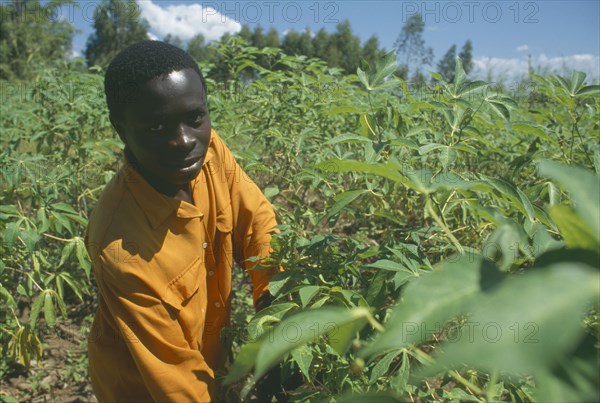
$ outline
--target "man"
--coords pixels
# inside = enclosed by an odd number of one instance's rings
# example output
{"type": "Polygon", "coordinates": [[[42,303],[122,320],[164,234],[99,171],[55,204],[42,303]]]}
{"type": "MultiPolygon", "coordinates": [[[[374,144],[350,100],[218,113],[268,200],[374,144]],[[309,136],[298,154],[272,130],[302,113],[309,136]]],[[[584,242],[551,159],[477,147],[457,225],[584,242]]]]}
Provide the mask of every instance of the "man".
{"type": "Polygon", "coordinates": [[[94,391],[100,401],[141,401],[208,402],[217,399],[215,372],[225,362],[227,347],[220,342],[220,330],[229,323],[232,258],[249,271],[252,280],[255,307],[259,309],[269,304],[268,282],[274,270],[253,270],[252,256],[268,257],[271,234],[276,224],[273,208],[256,185],[247,178],[224,143],[211,127],[204,79],[195,61],[185,51],[159,41],[144,41],[129,47],[116,56],[106,71],[105,90],[111,122],[125,145],[122,167],[104,190],[90,218],[86,239],[99,292],[99,306],[88,341],[90,374],[94,391]]]}

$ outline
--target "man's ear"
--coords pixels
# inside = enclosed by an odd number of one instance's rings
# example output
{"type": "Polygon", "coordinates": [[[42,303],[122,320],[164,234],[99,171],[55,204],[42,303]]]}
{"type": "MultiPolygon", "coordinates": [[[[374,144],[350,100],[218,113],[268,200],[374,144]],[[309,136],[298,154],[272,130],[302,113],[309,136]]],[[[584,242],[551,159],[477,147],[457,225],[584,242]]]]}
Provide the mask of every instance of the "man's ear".
{"type": "Polygon", "coordinates": [[[120,138],[124,144],[127,144],[127,142],[123,125],[120,119],[112,113],[110,113],[109,116],[110,121],[113,126],[117,132],[120,138]]]}

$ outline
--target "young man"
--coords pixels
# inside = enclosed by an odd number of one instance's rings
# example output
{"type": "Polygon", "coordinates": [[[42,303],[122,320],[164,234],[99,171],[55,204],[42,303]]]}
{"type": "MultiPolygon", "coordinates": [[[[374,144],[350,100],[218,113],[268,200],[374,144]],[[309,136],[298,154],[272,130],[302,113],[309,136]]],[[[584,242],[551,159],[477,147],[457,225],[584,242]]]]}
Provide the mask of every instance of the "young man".
{"type": "Polygon", "coordinates": [[[102,401],[140,401],[207,402],[216,400],[215,371],[223,365],[228,349],[220,341],[220,331],[229,321],[231,294],[231,274],[233,258],[249,271],[253,284],[253,297],[257,310],[269,303],[268,283],[275,270],[251,270],[254,264],[247,259],[253,256],[268,257],[271,234],[276,224],[273,208],[256,185],[246,176],[224,143],[211,127],[204,79],[195,61],[185,51],[159,41],[144,41],[129,47],[116,56],[106,71],[105,89],[111,122],[125,145],[122,167],[104,190],[90,218],[86,241],[99,291],[99,306],[88,341],[90,374],[96,396],[102,401]]]}

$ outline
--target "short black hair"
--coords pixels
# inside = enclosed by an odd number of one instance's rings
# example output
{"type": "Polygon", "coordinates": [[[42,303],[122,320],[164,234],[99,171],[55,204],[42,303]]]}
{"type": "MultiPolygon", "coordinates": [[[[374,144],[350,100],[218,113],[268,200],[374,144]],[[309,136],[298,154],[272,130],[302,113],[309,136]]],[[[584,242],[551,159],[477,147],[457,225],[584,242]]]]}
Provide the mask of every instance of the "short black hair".
{"type": "Polygon", "coordinates": [[[132,90],[154,78],[185,69],[193,69],[200,77],[204,92],[204,96],[206,99],[206,83],[196,61],[185,51],[175,46],[159,41],[145,40],[131,45],[120,52],[111,62],[106,71],[104,82],[104,87],[109,113],[114,115],[119,108],[132,100],[131,96],[132,90]]]}

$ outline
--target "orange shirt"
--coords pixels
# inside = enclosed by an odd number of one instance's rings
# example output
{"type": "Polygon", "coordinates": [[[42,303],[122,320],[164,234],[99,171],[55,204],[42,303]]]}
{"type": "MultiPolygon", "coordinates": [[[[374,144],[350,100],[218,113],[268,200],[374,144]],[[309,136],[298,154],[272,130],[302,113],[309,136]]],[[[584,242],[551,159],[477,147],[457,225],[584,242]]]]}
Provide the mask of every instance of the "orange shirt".
{"type": "Polygon", "coordinates": [[[194,205],[164,195],[152,188],[126,160],[121,168],[104,190],[90,218],[85,244],[93,262],[93,270],[99,291],[99,306],[88,341],[89,369],[94,392],[100,401],[141,401],[207,402],[216,399],[214,373],[225,361],[227,350],[220,341],[219,332],[229,322],[231,294],[231,274],[233,258],[249,271],[253,284],[253,297],[255,302],[268,288],[272,270],[251,270],[254,263],[245,260],[253,256],[267,257],[270,252],[270,240],[276,221],[273,209],[258,187],[246,176],[222,140],[212,130],[210,143],[201,172],[192,183],[194,205]]]}

